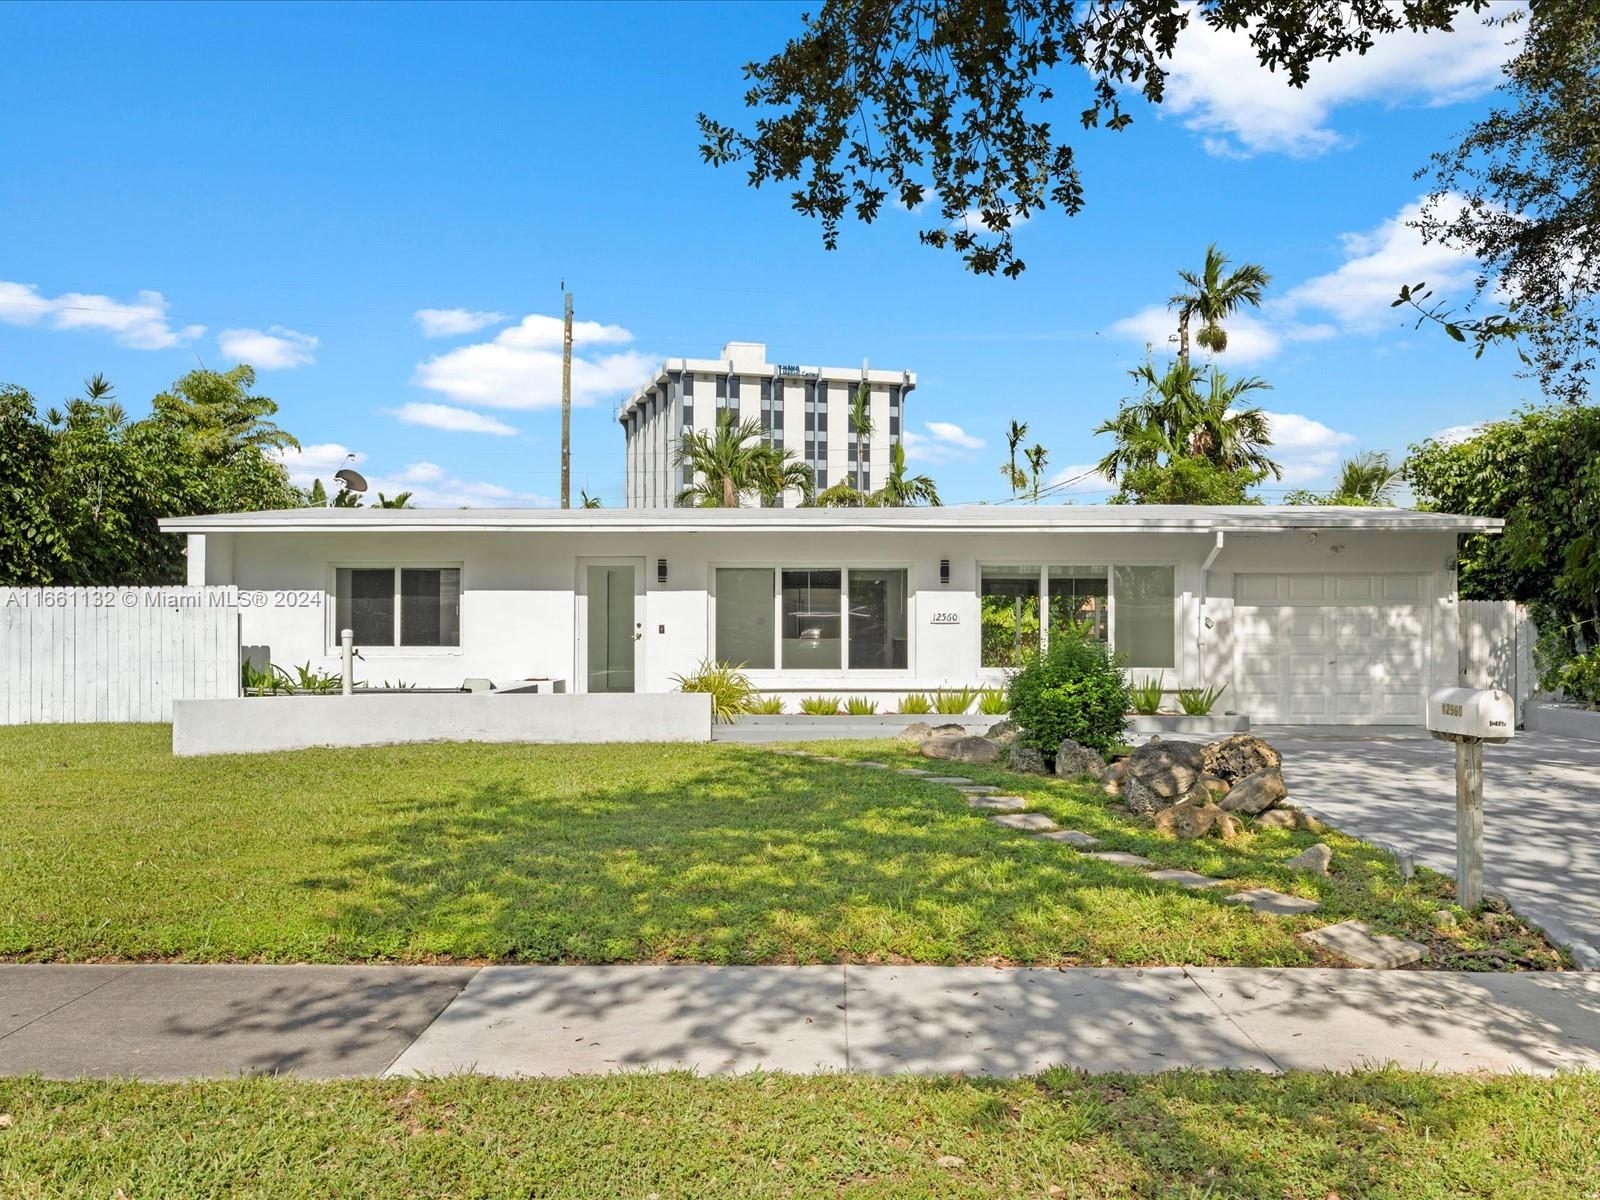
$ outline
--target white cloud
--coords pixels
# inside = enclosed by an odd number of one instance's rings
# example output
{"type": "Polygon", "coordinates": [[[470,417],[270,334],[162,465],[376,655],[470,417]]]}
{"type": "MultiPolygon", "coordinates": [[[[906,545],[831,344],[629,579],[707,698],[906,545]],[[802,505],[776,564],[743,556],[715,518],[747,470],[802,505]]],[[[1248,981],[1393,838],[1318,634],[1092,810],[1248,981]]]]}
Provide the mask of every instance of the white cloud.
{"type": "MultiPolygon", "coordinates": [[[[1425,244],[1419,232],[1409,224],[1419,218],[1423,201],[1418,199],[1367,232],[1342,234],[1345,262],[1335,270],[1294,286],[1272,307],[1281,312],[1319,310],[1332,316],[1346,329],[1368,333],[1394,324],[1397,319],[1391,307],[1402,285],[1424,281],[1439,295],[1470,284],[1475,276],[1475,264],[1469,256],[1441,244],[1425,244]]],[[[1452,207],[1459,207],[1460,201],[1451,197],[1441,204],[1437,216],[1448,221],[1452,207]]]]}
{"type": "MultiPolygon", "coordinates": [[[[413,381],[460,404],[512,409],[543,409],[560,404],[562,319],[533,313],[488,341],[452,349],[418,365],[413,381]]],[[[626,393],[656,365],[651,356],[635,351],[596,354],[589,348],[629,343],[633,336],[621,326],[584,321],[574,323],[573,404],[586,407],[598,400],[626,393]]]]}
{"type": "Polygon", "coordinates": [[[319,338],[275,324],[265,331],[246,328],[222,330],[218,336],[219,348],[224,357],[248,364],[258,369],[287,369],[314,362],[319,338]]]}
{"type": "Polygon", "coordinates": [[[394,415],[403,422],[451,432],[480,433],[511,437],[519,432],[516,428],[487,415],[447,405],[429,403],[411,402],[394,411],[394,415]]]}
{"type": "MultiPolygon", "coordinates": [[[[1295,330],[1276,330],[1256,317],[1240,314],[1225,322],[1229,340],[1226,351],[1219,355],[1212,355],[1193,341],[1198,329],[1191,323],[1191,353],[1197,358],[1216,361],[1218,365],[1255,363],[1272,357],[1279,351],[1286,337],[1297,336],[1295,330]]],[[[1163,306],[1153,305],[1113,323],[1109,332],[1120,337],[1145,343],[1155,351],[1177,353],[1177,315],[1163,306]]],[[[1299,336],[1326,336],[1319,330],[1308,326],[1299,328],[1308,332],[1299,336]]]]}
{"type": "Polygon", "coordinates": [[[474,332],[509,319],[509,315],[499,312],[477,311],[459,308],[443,309],[428,308],[416,311],[414,317],[426,337],[456,336],[474,332]]]}
{"type": "Polygon", "coordinates": [[[1047,485],[1055,489],[1055,494],[1061,496],[1080,495],[1101,496],[1117,490],[1117,486],[1099,472],[1097,465],[1092,463],[1078,463],[1061,468],[1048,478],[1047,485]]]}
{"type": "MultiPolygon", "coordinates": [[[[1246,29],[1233,32],[1213,30],[1191,10],[1189,27],[1179,40],[1170,65],[1162,111],[1176,114],[1202,137],[1206,151],[1220,156],[1245,157],[1262,152],[1311,157],[1348,144],[1350,139],[1331,126],[1335,109],[1357,103],[1445,105],[1483,94],[1501,82],[1501,67],[1514,53],[1524,24],[1486,26],[1481,15],[1460,13],[1454,31],[1423,33],[1406,31],[1380,37],[1366,55],[1346,54],[1330,62],[1316,62],[1304,88],[1293,88],[1283,71],[1271,72],[1260,65],[1246,29]]],[[[1499,7],[1493,16],[1505,16],[1507,9],[1499,7]]]]}
{"type": "MultiPolygon", "coordinates": [[[[985,218],[981,209],[975,208],[965,212],[953,224],[954,228],[975,232],[993,233],[997,232],[997,227],[993,225],[985,218]]],[[[1016,230],[1027,224],[1030,219],[1030,215],[1022,214],[1014,205],[1006,210],[1008,217],[1007,230],[1016,230]]]]}
{"type": "Polygon", "coordinates": [[[1289,486],[1298,486],[1323,481],[1329,477],[1341,459],[1359,440],[1355,435],[1337,431],[1314,419],[1298,414],[1266,411],[1272,443],[1268,453],[1283,469],[1282,483],[1289,486]]]}
{"type": "Polygon", "coordinates": [[[1456,445],[1470,440],[1482,432],[1485,427],[1483,423],[1473,423],[1447,427],[1429,435],[1432,440],[1444,445],[1456,445]]]}
{"type": "Polygon", "coordinates": [[[968,433],[960,426],[949,422],[931,421],[924,423],[924,432],[917,432],[908,428],[901,434],[908,461],[927,464],[935,464],[971,457],[972,453],[985,447],[985,440],[968,433]]]}
{"type": "Polygon", "coordinates": [[[336,487],[331,475],[350,459],[349,465],[361,470],[370,485],[364,500],[374,504],[380,491],[392,499],[400,492],[412,491],[412,505],[423,508],[497,507],[548,507],[555,503],[552,499],[536,493],[518,491],[495,483],[460,479],[436,464],[424,461],[407,465],[392,473],[379,473],[364,469],[368,456],[358,452],[353,455],[347,446],[335,442],[303,446],[300,450],[286,449],[275,453],[287,469],[291,481],[300,487],[309,487],[315,479],[321,478],[330,492],[336,487]]]}
{"type": "Polygon", "coordinates": [[[168,318],[169,303],[159,291],[140,290],[133,301],[118,301],[103,295],[70,292],[46,298],[35,285],[0,281],[0,322],[18,325],[42,324],[59,331],[86,330],[110,333],[123,346],[135,349],[169,349],[193,340],[205,332],[204,325],[173,326],[168,318]]]}

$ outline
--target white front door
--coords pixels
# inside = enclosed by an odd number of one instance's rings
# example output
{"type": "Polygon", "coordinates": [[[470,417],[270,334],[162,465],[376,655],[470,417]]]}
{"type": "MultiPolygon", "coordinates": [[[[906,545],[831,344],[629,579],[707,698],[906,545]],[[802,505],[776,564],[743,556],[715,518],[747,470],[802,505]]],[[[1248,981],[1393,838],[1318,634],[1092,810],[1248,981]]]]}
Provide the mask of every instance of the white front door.
{"type": "Polygon", "coordinates": [[[581,691],[595,693],[635,691],[642,665],[643,561],[628,559],[585,559],[578,562],[576,627],[578,631],[575,678],[581,691]]]}
{"type": "Polygon", "coordinates": [[[1342,574],[1238,574],[1235,578],[1235,694],[1229,706],[1258,722],[1300,724],[1422,724],[1425,717],[1430,609],[1427,576],[1419,574],[1346,573],[1342,574]]]}

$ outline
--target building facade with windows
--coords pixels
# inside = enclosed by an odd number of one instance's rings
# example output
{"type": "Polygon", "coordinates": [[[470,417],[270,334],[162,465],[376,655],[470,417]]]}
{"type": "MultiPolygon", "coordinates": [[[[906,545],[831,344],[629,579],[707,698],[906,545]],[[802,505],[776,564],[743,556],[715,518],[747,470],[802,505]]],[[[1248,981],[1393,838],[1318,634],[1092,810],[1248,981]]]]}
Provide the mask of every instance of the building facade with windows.
{"type": "Polygon", "coordinates": [[[740,665],[765,694],[783,698],[790,713],[806,695],[868,696],[889,712],[910,692],[1003,685],[1009,672],[1072,622],[1111,646],[1133,680],[1158,680],[1166,689],[1222,687],[1219,708],[1261,721],[1307,724],[1421,724],[1429,690],[1459,681],[1455,562],[1458,534],[1500,529],[1497,520],[1380,508],[996,505],[947,508],[829,509],[394,510],[326,508],[171,518],[161,528],[188,537],[189,582],[238,588],[241,645],[252,660],[339,670],[339,629],[354,630],[363,679],[455,688],[466,678],[558,680],[575,692],[669,692],[707,660],[740,665]]]}
{"type": "MultiPolygon", "coordinates": [[[[765,344],[729,342],[718,359],[667,359],[649,382],[619,408],[626,448],[626,503],[629,508],[671,507],[680,493],[695,482],[688,469],[675,463],[675,451],[685,431],[712,432],[725,412],[733,421],[758,420],[768,443],[789,450],[816,473],[818,491],[836,483],[864,481],[867,492],[880,487],[891,463],[890,447],[902,441],[905,401],[917,384],[914,372],[874,370],[865,362],[856,368],[769,363],[765,344]],[[851,422],[852,405],[863,383],[869,390],[870,434],[860,439],[851,422]]],[[[800,496],[792,492],[782,498],[785,508],[799,504],[800,496]]]]}

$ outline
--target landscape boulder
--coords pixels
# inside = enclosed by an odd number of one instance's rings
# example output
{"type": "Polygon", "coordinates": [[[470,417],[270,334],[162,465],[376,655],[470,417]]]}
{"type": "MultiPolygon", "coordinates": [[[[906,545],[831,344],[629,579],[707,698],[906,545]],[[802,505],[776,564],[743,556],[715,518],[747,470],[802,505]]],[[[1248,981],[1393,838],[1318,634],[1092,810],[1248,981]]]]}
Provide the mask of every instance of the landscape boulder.
{"type": "Polygon", "coordinates": [[[1225,811],[1256,815],[1273,807],[1287,796],[1287,789],[1280,771],[1274,766],[1257,771],[1238,780],[1219,802],[1225,811]]]}
{"type": "Polygon", "coordinates": [[[933,734],[932,726],[926,722],[916,722],[907,726],[896,735],[898,741],[921,743],[933,734]]]}
{"type": "Polygon", "coordinates": [[[1044,775],[1049,773],[1049,767],[1041,751],[1033,747],[1012,743],[1009,748],[1007,765],[1011,771],[1021,773],[1044,775]]]}
{"type": "Polygon", "coordinates": [[[1254,820],[1255,826],[1262,829],[1305,830],[1311,832],[1321,832],[1324,827],[1321,823],[1302,810],[1290,805],[1280,805],[1257,815],[1254,820]]]}
{"type": "Polygon", "coordinates": [[[1104,778],[1107,768],[1104,760],[1098,752],[1082,745],[1071,739],[1063,739],[1057,750],[1055,758],[1055,773],[1058,777],[1075,779],[1084,778],[1099,780],[1104,778]]]}
{"type": "Polygon", "coordinates": [[[1288,860],[1285,865],[1291,869],[1304,871],[1326,876],[1329,872],[1332,855],[1331,849],[1325,844],[1318,843],[1288,860]]]}
{"type": "Polygon", "coordinates": [[[946,722],[933,726],[931,732],[931,736],[966,736],[966,727],[959,723],[946,722]]]}
{"type": "Polygon", "coordinates": [[[1015,741],[1018,731],[1017,726],[1009,718],[998,722],[989,728],[984,736],[1003,745],[1008,745],[1015,741]]]}
{"type": "Polygon", "coordinates": [[[1203,747],[1202,766],[1205,772],[1232,783],[1266,768],[1281,769],[1282,761],[1281,754],[1267,742],[1250,734],[1238,733],[1203,747]]]}
{"type": "Polygon", "coordinates": [[[1157,829],[1180,838],[1191,839],[1214,834],[1226,841],[1231,840],[1239,830],[1233,817],[1214,803],[1190,799],[1162,810],[1155,815],[1154,822],[1157,829]]]}
{"type": "Polygon", "coordinates": [[[1130,813],[1144,815],[1152,815],[1169,806],[1169,800],[1158,795],[1133,775],[1129,774],[1122,779],[1120,785],[1120,794],[1123,803],[1130,813]]]}
{"type": "Polygon", "coordinates": [[[1000,755],[1000,746],[984,738],[975,736],[936,736],[925,741],[921,747],[921,753],[928,758],[962,763],[981,764],[998,762],[1000,755]]]}
{"type": "Polygon", "coordinates": [[[1184,799],[1199,782],[1203,772],[1203,744],[1183,741],[1162,741],[1153,739],[1132,752],[1126,761],[1127,774],[1160,796],[1173,800],[1184,799]]]}
{"type": "Polygon", "coordinates": [[[1230,782],[1218,776],[1210,774],[1203,774],[1199,780],[1198,787],[1206,792],[1209,796],[1218,797],[1226,794],[1230,789],[1230,782]]]}

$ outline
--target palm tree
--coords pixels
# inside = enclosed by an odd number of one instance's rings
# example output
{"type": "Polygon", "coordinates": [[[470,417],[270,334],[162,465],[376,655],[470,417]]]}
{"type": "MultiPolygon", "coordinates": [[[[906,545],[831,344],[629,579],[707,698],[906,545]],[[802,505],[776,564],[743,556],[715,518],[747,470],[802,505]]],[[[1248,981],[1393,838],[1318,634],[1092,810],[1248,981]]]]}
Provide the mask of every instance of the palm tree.
{"type": "Polygon", "coordinates": [[[866,382],[862,382],[854,395],[848,420],[850,428],[856,434],[857,446],[856,462],[857,466],[856,490],[864,492],[866,485],[866,466],[867,448],[874,428],[870,408],[870,388],[866,382]]]}
{"type": "Polygon", "coordinates": [[[413,493],[409,491],[399,492],[393,499],[386,497],[384,493],[379,492],[377,502],[374,507],[382,509],[405,509],[413,507],[410,502],[413,493]]]}
{"type": "Polygon", "coordinates": [[[871,502],[870,497],[848,480],[842,480],[815,495],[814,506],[825,507],[865,507],[871,502]]]}
{"type": "Polygon", "coordinates": [[[603,506],[599,497],[592,497],[587,493],[586,489],[580,489],[581,502],[580,507],[584,509],[599,509],[603,506]]]}
{"type": "Polygon", "coordinates": [[[1388,454],[1384,452],[1365,452],[1342,462],[1333,497],[1338,503],[1372,506],[1389,506],[1393,504],[1393,493],[1400,479],[1400,471],[1391,465],[1388,454]]]}
{"type": "Polygon", "coordinates": [[[1202,372],[1180,358],[1158,375],[1148,362],[1129,372],[1145,389],[1139,399],[1123,403],[1116,416],[1102,423],[1094,433],[1112,435],[1116,444],[1096,468],[1112,481],[1132,470],[1169,464],[1183,457],[1206,459],[1225,471],[1262,471],[1281,478],[1281,469],[1265,452],[1271,441],[1267,415],[1257,407],[1237,407],[1241,396],[1270,386],[1256,376],[1232,380],[1220,370],[1210,369],[1207,394],[1200,393],[1202,372]]]}
{"type": "Polygon", "coordinates": [[[1195,339],[1203,348],[1218,352],[1226,350],[1228,338],[1222,322],[1244,306],[1259,307],[1265,289],[1272,279],[1262,266],[1247,263],[1224,275],[1230,260],[1213,243],[1207,247],[1205,265],[1199,274],[1180,270],[1178,274],[1186,288],[1169,298],[1168,307],[1177,310],[1179,321],[1179,359],[1185,363],[1189,361],[1189,327],[1192,320],[1198,319],[1202,325],[1195,339]]]}
{"type": "Polygon", "coordinates": [[[1009,455],[1008,463],[1002,466],[1001,472],[1006,477],[1014,498],[1026,484],[1026,477],[1017,466],[1017,455],[1019,447],[1028,434],[1028,424],[1012,419],[1006,434],[1009,455]]]}
{"type": "Polygon", "coordinates": [[[676,465],[690,467],[697,481],[680,491],[675,502],[681,506],[738,508],[741,498],[753,493],[764,503],[772,504],[788,490],[799,490],[808,502],[815,492],[815,472],[795,459],[792,451],[780,450],[764,442],[760,421],[752,419],[734,424],[731,412],[719,412],[715,431],[685,431],[674,456],[676,465]]]}
{"type": "Polygon", "coordinates": [[[254,369],[242,364],[224,373],[202,368],[191,371],[154,399],[155,413],[184,432],[210,462],[226,462],[244,447],[262,451],[300,448],[297,439],[267,418],[276,414],[278,407],[271,399],[250,393],[256,381],[254,369]]]}
{"type": "Polygon", "coordinates": [[[891,469],[882,486],[870,495],[868,503],[877,507],[903,507],[924,504],[937,507],[942,505],[934,480],[925,474],[907,477],[905,452],[902,444],[896,443],[891,448],[891,469]]]}
{"type": "Polygon", "coordinates": [[[1240,397],[1252,391],[1270,390],[1270,385],[1257,376],[1231,380],[1222,372],[1213,368],[1209,381],[1209,394],[1195,405],[1189,416],[1186,443],[1191,456],[1206,458],[1225,471],[1265,472],[1281,479],[1281,468],[1264,452],[1272,444],[1268,417],[1259,407],[1239,407],[1240,397]]]}
{"type": "Polygon", "coordinates": [[[1038,443],[1024,451],[1031,478],[1032,502],[1037,505],[1040,494],[1041,479],[1048,455],[1047,449],[1038,443]]]}

